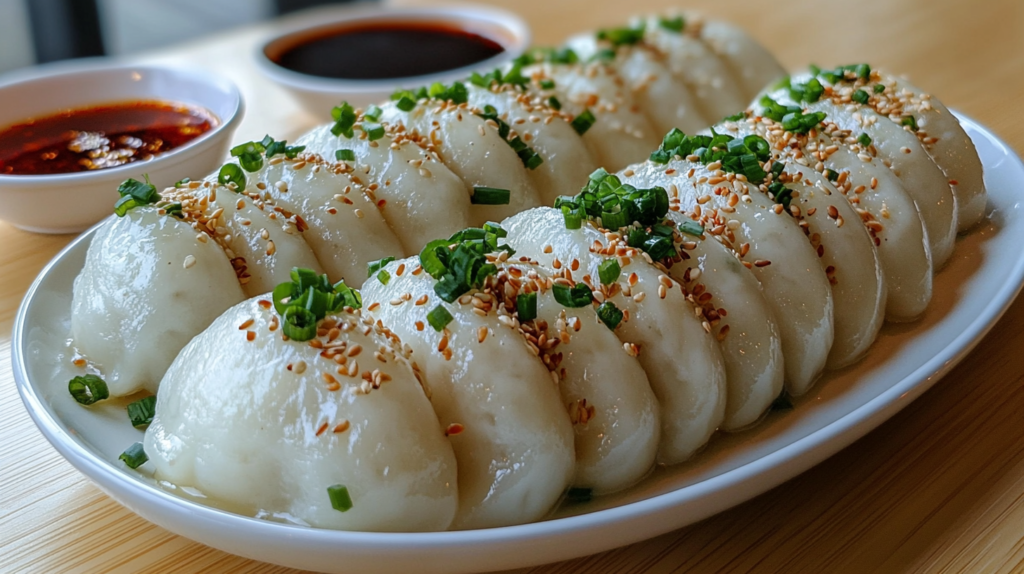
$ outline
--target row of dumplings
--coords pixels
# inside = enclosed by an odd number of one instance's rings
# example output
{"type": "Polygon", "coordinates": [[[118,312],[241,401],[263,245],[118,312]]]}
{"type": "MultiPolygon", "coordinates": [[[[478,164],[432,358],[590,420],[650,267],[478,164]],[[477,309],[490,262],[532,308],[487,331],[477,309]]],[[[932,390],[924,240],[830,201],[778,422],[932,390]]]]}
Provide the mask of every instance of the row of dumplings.
{"type": "Polygon", "coordinates": [[[931,298],[931,275],[949,257],[956,233],[980,221],[985,204],[980,164],[967,136],[946,107],[903,81],[863,66],[811,71],[756,93],[781,70],[762,50],[730,26],[653,18],[637,26],[572,39],[573,52],[553,51],[465,84],[403,94],[377,109],[335,109],[335,121],[301,137],[295,154],[240,156],[238,169],[165,190],[157,207],[140,207],[98,229],[75,287],[72,320],[75,345],[105,376],[114,396],[160,388],[156,417],[146,436],[146,451],[162,480],[198,488],[213,499],[321,527],[363,530],[427,530],[490,527],[538,520],[571,488],[597,495],[624,489],[642,478],[655,463],[674,464],[693,456],[718,429],[739,430],[756,423],[780,393],[805,394],[825,369],[845,366],[864,355],[884,321],[918,317],[931,298]],[[310,342],[284,339],[270,293],[297,266],[358,286],[371,262],[380,261],[362,287],[362,308],[328,315],[310,342]],[[582,194],[569,199],[581,185],[604,198],[665,198],[652,221],[618,221],[617,213],[584,214],[582,194]],[[444,245],[485,245],[469,275],[453,262],[443,273],[424,264],[421,249],[431,241],[473,226],[444,245]],[[755,102],[748,110],[703,129],[726,92],[755,102]],[[338,481],[346,485],[355,505],[343,514],[331,508],[323,489],[338,481]],[[441,297],[448,272],[470,280],[467,292],[441,297]],[[704,132],[696,137],[663,128],[662,121],[704,132]],[[506,202],[473,201],[496,191],[506,202]],[[530,311],[518,306],[524,296],[536,298],[530,311]],[[669,135],[649,141],[656,128],[669,135]],[[717,67],[696,62],[714,56],[717,67]]]}

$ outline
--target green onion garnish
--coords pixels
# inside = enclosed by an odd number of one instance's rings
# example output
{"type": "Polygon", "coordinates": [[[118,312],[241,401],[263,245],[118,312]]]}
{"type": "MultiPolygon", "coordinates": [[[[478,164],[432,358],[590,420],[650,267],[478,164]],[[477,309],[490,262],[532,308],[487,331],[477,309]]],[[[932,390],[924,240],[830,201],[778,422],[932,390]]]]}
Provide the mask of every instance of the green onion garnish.
{"type": "Polygon", "coordinates": [[[191,182],[190,178],[187,177],[175,182],[174,186],[175,188],[179,188],[186,185],[191,182]]]}
{"type": "Polygon", "coordinates": [[[705,165],[716,162],[720,162],[722,170],[732,173],[743,174],[750,183],[759,184],[768,176],[761,164],[770,158],[770,146],[765,139],[755,135],[749,135],[741,139],[724,134],[719,134],[712,129],[712,135],[689,136],[677,129],[671,130],[663,139],[661,146],[649,157],[652,162],[665,164],[675,156],[686,157],[697,154],[699,162],[705,165]]]}
{"type": "Polygon", "coordinates": [[[874,93],[878,94],[884,92],[886,88],[883,84],[876,84],[873,89],[874,93]]]}
{"type": "Polygon", "coordinates": [[[156,396],[150,396],[128,404],[126,408],[127,413],[133,427],[138,428],[148,425],[152,422],[155,414],[156,396]]]}
{"type": "Polygon", "coordinates": [[[554,284],[552,290],[555,300],[559,303],[566,307],[573,308],[578,308],[590,305],[593,300],[593,294],[591,288],[584,283],[578,283],[571,288],[565,285],[559,284],[554,284]]]}
{"type": "Polygon", "coordinates": [[[485,120],[489,120],[493,122],[497,125],[498,134],[517,154],[527,169],[534,169],[543,163],[543,159],[519,137],[515,137],[509,141],[508,137],[511,133],[511,128],[499,115],[497,109],[490,105],[485,105],[482,111],[477,111],[475,114],[485,120]]]}
{"type": "Polygon", "coordinates": [[[918,131],[918,125],[914,116],[908,115],[902,117],[901,121],[901,125],[910,127],[912,131],[918,131]]]}
{"type": "Polygon", "coordinates": [[[554,80],[550,79],[543,79],[539,81],[539,86],[543,89],[554,89],[556,84],[554,80]]]}
{"type": "Polygon", "coordinates": [[[379,106],[375,105],[370,105],[363,114],[364,118],[374,122],[379,122],[380,117],[382,110],[379,106]]]}
{"type": "Polygon", "coordinates": [[[109,399],[109,390],[104,380],[97,376],[92,374],[77,376],[71,379],[68,385],[68,389],[73,398],[80,404],[85,405],[90,405],[101,400],[109,399]]]}
{"type": "Polygon", "coordinates": [[[427,96],[442,101],[450,101],[456,104],[466,103],[468,100],[468,91],[465,85],[459,82],[455,82],[449,86],[436,82],[427,89],[427,96]]]}
{"type": "Polygon", "coordinates": [[[643,40],[645,28],[642,23],[637,27],[624,27],[599,30],[596,35],[598,40],[609,42],[614,46],[631,45],[639,43],[643,40]]]}
{"type": "Polygon", "coordinates": [[[553,110],[559,111],[562,109],[562,105],[559,99],[553,95],[546,99],[548,104],[553,110]]]}
{"type": "Polygon", "coordinates": [[[508,205],[510,202],[510,190],[497,188],[478,186],[474,186],[471,198],[471,203],[477,205],[508,205]]]}
{"type": "Polygon", "coordinates": [[[617,280],[621,272],[621,267],[616,259],[606,259],[600,263],[598,271],[600,281],[602,285],[608,285],[617,280]]]}
{"type": "Polygon", "coordinates": [[[865,91],[861,89],[857,89],[852,93],[851,98],[854,101],[860,104],[864,105],[868,104],[870,99],[870,95],[865,91]]]}
{"type": "Polygon", "coordinates": [[[536,292],[526,293],[520,292],[516,299],[517,314],[519,322],[525,322],[533,320],[537,317],[537,303],[538,297],[536,292]]]}
{"type": "Polygon", "coordinates": [[[805,134],[819,125],[826,117],[825,112],[806,112],[799,106],[791,105],[785,106],[777,102],[768,96],[763,96],[759,103],[765,108],[762,115],[782,124],[784,129],[795,134],[805,134]]]}
{"type": "Polygon", "coordinates": [[[296,306],[287,306],[283,315],[283,333],[291,339],[297,341],[307,341],[313,339],[316,335],[317,316],[309,310],[296,306]]]}
{"type": "Polygon", "coordinates": [[[266,149],[261,142],[247,142],[231,148],[230,152],[230,156],[238,158],[240,166],[245,170],[249,172],[254,172],[259,170],[263,165],[263,153],[266,149]]]}
{"type": "Polygon", "coordinates": [[[791,84],[790,89],[790,96],[797,102],[804,102],[813,103],[818,101],[824,93],[824,88],[818,79],[813,77],[804,84],[791,84]]]}
{"type": "Polygon", "coordinates": [[[236,164],[228,163],[221,168],[218,174],[218,182],[223,185],[234,184],[237,190],[243,190],[246,186],[246,177],[242,169],[236,164]]]}
{"type": "Polygon", "coordinates": [[[123,461],[128,468],[132,469],[136,469],[143,464],[148,461],[148,457],[144,450],[143,446],[141,442],[135,442],[119,456],[119,460],[123,461]]]}
{"type": "Polygon", "coordinates": [[[746,113],[741,111],[735,114],[723,118],[723,121],[732,121],[734,122],[742,120],[746,118],[746,113]]]}
{"type": "Polygon", "coordinates": [[[160,196],[155,185],[151,185],[148,175],[144,175],[145,183],[130,178],[121,183],[118,188],[118,192],[121,197],[115,204],[115,213],[118,217],[122,217],[131,209],[137,206],[153,204],[160,200],[160,196]]]}
{"type": "Polygon", "coordinates": [[[503,250],[513,255],[514,251],[506,245],[498,247],[498,239],[506,237],[507,233],[496,223],[486,223],[483,228],[470,228],[455,233],[447,240],[436,240],[428,243],[420,253],[420,262],[426,272],[439,281],[434,286],[435,293],[445,301],[451,303],[463,294],[474,288],[481,288],[488,277],[497,273],[497,267],[487,261],[487,254],[503,250]]]}
{"type": "Polygon", "coordinates": [[[338,484],[327,488],[328,494],[331,502],[332,508],[341,512],[344,512],[353,508],[353,502],[346,486],[338,484]]]}
{"type": "Polygon", "coordinates": [[[792,190],[780,182],[773,182],[768,187],[769,196],[777,203],[782,205],[785,209],[788,212],[792,198],[792,190]]]}
{"type": "Polygon", "coordinates": [[[402,95],[396,103],[396,107],[401,111],[408,112],[415,108],[416,104],[416,100],[408,95],[402,95]]]}
{"type": "Polygon", "coordinates": [[[386,286],[389,282],[391,277],[387,271],[382,269],[377,274],[377,278],[382,284],[386,286]]]}
{"type": "Polygon", "coordinates": [[[339,161],[355,161],[356,157],[354,151],[350,149],[338,149],[335,153],[336,159],[339,161]]]}
{"type": "Polygon", "coordinates": [[[658,23],[661,28],[677,33],[681,33],[685,26],[685,19],[681,16],[677,16],[673,18],[659,17],[658,23]]]}
{"type": "Polygon", "coordinates": [[[354,134],[353,128],[357,118],[354,108],[347,102],[342,102],[342,104],[333,108],[331,113],[335,123],[331,128],[331,133],[336,136],[340,136],[344,135],[347,138],[351,139],[354,134]]]}
{"type": "Polygon", "coordinates": [[[367,277],[371,277],[375,273],[383,269],[388,264],[396,260],[396,257],[390,256],[378,260],[372,261],[368,263],[368,272],[367,277]]]}
{"type": "Polygon", "coordinates": [[[862,133],[857,140],[859,144],[863,147],[868,147],[872,144],[872,140],[868,134],[862,133]]]}
{"type": "Polygon", "coordinates": [[[446,308],[439,304],[427,314],[427,320],[430,325],[435,331],[440,332],[453,320],[453,316],[451,314],[446,308]]]}
{"type": "Polygon", "coordinates": [[[824,174],[829,181],[834,182],[839,178],[839,172],[828,168],[826,168],[824,174]]]}
{"type": "Polygon", "coordinates": [[[170,215],[179,219],[184,219],[182,204],[179,202],[163,205],[162,208],[166,215],[170,215]]]}
{"type": "Polygon", "coordinates": [[[580,136],[584,135],[592,126],[596,122],[596,118],[589,109],[586,109],[572,120],[571,125],[580,136]]]}
{"type": "Polygon", "coordinates": [[[610,329],[614,331],[624,317],[624,313],[613,303],[610,301],[604,301],[597,309],[597,314],[600,320],[610,329]]]}
{"type": "Polygon", "coordinates": [[[704,227],[696,222],[691,220],[687,220],[679,223],[677,228],[681,233],[685,233],[692,236],[699,237],[703,236],[704,232],[704,227]]]}
{"type": "Polygon", "coordinates": [[[361,126],[363,131],[367,134],[368,140],[372,142],[383,138],[385,134],[385,129],[381,124],[375,123],[365,123],[361,126]]]}

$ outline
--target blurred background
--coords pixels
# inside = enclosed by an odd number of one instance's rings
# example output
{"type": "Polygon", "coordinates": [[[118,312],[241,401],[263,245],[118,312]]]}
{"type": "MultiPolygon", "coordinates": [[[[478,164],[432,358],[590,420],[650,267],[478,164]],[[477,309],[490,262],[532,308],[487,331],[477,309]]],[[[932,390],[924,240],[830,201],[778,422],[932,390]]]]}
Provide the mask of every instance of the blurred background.
{"type": "Polygon", "coordinates": [[[26,66],[77,57],[130,54],[163,46],[317,5],[352,2],[352,0],[34,0],[0,0],[0,74],[26,66]]]}

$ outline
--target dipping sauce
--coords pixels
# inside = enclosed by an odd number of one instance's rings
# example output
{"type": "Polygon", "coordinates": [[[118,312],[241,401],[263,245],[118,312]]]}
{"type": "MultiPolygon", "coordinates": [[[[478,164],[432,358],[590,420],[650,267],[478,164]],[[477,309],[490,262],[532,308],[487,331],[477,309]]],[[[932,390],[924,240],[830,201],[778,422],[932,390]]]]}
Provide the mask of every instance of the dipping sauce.
{"type": "Polygon", "coordinates": [[[135,101],[72,110],[0,129],[0,175],[44,175],[98,170],[149,159],[156,155],[176,148],[196,138],[216,125],[216,118],[204,109],[160,101],[135,101]]]}
{"type": "Polygon", "coordinates": [[[504,51],[501,45],[490,39],[444,23],[396,22],[379,22],[371,24],[349,25],[310,31],[309,35],[273,54],[268,50],[268,57],[282,67],[305,74],[338,79],[367,80],[390,79],[429,74],[468,66],[488,59],[504,51]]]}

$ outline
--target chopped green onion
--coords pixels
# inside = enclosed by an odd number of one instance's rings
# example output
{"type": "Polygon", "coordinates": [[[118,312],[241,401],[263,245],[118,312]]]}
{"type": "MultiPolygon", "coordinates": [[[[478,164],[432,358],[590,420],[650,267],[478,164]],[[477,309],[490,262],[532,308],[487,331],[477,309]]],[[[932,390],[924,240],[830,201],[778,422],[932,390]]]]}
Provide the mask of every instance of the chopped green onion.
{"type": "Polygon", "coordinates": [[[863,147],[869,147],[872,143],[872,139],[867,133],[863,133],[858,137],[857,142],[863,147]]]}
{"type": "Polygon", "coordinates": [[[342,305],[354,309],[360,309],[362,306],[362,300],[360,292],[357,290],[347,286],[344,281],[340,281],[332,287],[341,299],[342,305]]]}
{"type": "Polygon", "coordinates": [[[559,111],[562,109],[562,105],[560,101],[556,96],[553,95],[546,99],[548,104],[553,110],[559,111]]]}
{"type": "Polygon", "coordinates": [[[411,97],[407,95],[403,95],[397,100],[396,106],[400,111],[408,112],[415,108],[416,104],[416,100],[411,97]]]}
{"type": "Polygon", "coordinates": [[[839,172],[828,168],[826,168],[824,174],[829,181],[834,182],[839,178],[839,172]]]}
{"type": "Polygon", "coordinates": [[[543,89],[549,90],[550,89],[554,89],[556,84],[554,80],[550,79],[543,79],[539,81],[539,86],[543,89]]]}
{"type": "Polygon", "coordinates": [[[865,91],[861,89],[857,89],[852,93],[851,98],[854,101],[860,104],[864,105],[868,104],[870,99],[870,95],[865,91]]]}
{"type": "Polygon", "coordinates": [[[236,164],[228,163],[221,168],[218,174],[218,182],[223,185],[234,184],[237,190],[244,190],[246,186],[246,177],[242,169],[236,164]]]}
{"type": "Polygon", "coordinates": [[[133,427],[138,428],[148,425],[151,423],[155,415],[156,396],[150,396],[128,404],[126,408],[127,413],[133,427]]]}
{"type": "Polygon", "coordinates": [[[184,219],[182,204],[179,202],[164,205],[161,207],[166,215],[173,216],[180,219],[184,219]]]}
{"type": "Polygon", "coordinates": [[[128,468],[132,469],[136,469],[143,464],[148,461],[148,457],[144,450],[143,446],[141,442],[136,442],[127,449],[119,456],[119,460],[123,461],[128,468]]]}
{"type": "Polygon", "coordinates": [[[451,314],[446,308],[439,304],[427,314],[427,320],[430,325],[435,331],[440,332],[453,320],[453,316],[451,314]]]}
{"type": "Polygon", "coordinates": [[[347,162],[355,161],[356,157],[354,151],[350,149],[338,149],[335,153],[336,159],[339,161],[349,161],[347,162]]]}
{"type": "Polygon", "coordinates": [[[681,16],[677,16],[673,18],[659,17],[658,23],[661,28],[677,33],[681,33],[685,26],[685,19],[681,16]]]}
{"type": "Polygon", "coordinates": [[[517,295],[516,302],[517,314],[519,322],[525,322],[533,320],[537,317],[537,303],[538,297],[536,292],[527,293],[521,292],[517,295]]]}
{"type": "Polygon", "coordinates": [[[429,242],[421,251],[419,256],[421,267],[432,277],[439,280],[447,270],[446,262],[450,252],[448,248],[449,241],[441,239],[429,242]]]}
{"type": "Polygon", "coordinates": [[[724,118],[723,117],[723,121],[730,121],[734,122],[742,120],[746,118],[746,113],[742,111],[724,118]]]}
{"type": "Polygon", "coordinates": [[[265,147],[259,142],[247,142],[234,147],[230,151],[230,155],[237,158],[241,167],[248,172],[254,172],[259,170],[263,165],[263,154],[265,147]]]}
{"type": "Polygon", "coordinates": [[[347,102],[342,102],[342,106],[337,106],[332,109],[332,117],[336,123],[331,128],[331,133],[336,136],[340,136],[344,135],[347,138],[351,139],[354,134],[353,128],[357,118],[354,108],[347,102]]]}
{"type": "Polygon", "coordinates": [[[184,186],[191,182],[190,178],[187,177],[175,182],[174,186],[175,188],[179,188],[184,186]]]}
{"type": "Polygon", "coordinates": [[[115,214],[119,217],[123,217],[131,209],[137,206],[154,204],[161,199],[155,185],[151,184],[148,175],[144,175],[145,183],[130,178],[121,183],[118,188],[118,192],[121,197],[115,204],[115,214]]]}
{"type": "Polygon", "coordinates": [[[781,204],[785,209],[788,212],[792,198],[792,190],[780,182],[773,182],[768,187],[768,192],[771,198],[777,203],[781,204]]]}
{"type": "Polygon", "coordinates": [[[316,335],[317,316],[314,313],[304,308],[296,306],[288,306],[285,310],[283,317],[283,333],[291,339],[297,341],[307,341],[313,339],[316,335]]]}
{"type": "Polygon", "coordinates": [[[372,261],[368,263],[368,273],[367,277],[373,276],[373,274],[381,270],[388,264],[396,260],[396,257],[390,256],[378,260],[372,261]]]}
{"type": "Polygon", "coordinates": [[[587,488],[573,487],[568,489],[566,496],[567,502],[574,503],[582,503],[589,502],[592,498],[592,488],[587,488]]]}
{"type": "Polygon", "coordinates": [[[375,105],[370,105],[363,114],[364,118],[375,122],[379,121],[382,110],[379,106],[375,105]]]}
{"type": "Polygon", "coordinates": [[[385,133],[385,128],[381,124],[375,123],[364,123],[362,126],[362,130],[366,133],[369,141],[375,141],[384,137],[385,133]]]}
{"type": "Polygon", "coordinates": [[[572,120],[571,125],[580,136],[584,135],[592,126],[596,121],[596,119],[592,112],[588,108],[578,115],[572,120]]]}
{"type": "Polygon", "coordinates": [[[873,89],[874,93],[878,94],[884,92],[886,88],[885,85],[881,84],[876,84],[873,89]]]}
{"type": "Polygon", "coordinates": [[[825,112],[805,112],[800,106],[792,105],[782,105],[768,96],[763,96],[759,102],[764,108],[763,115],[768,118],[781,123],[784,129],[795,134],[805,134],[819,125],[826,117],[825,112]]]}
{"type": "Polygon", "coordinates": [[[601,284],[604,285],[608,285],[616,281],[621,273],[621,267],[616,259],[606,259],[600,263],[598,271],[601,284]]]}
{"type": "Polygon", "coordinates": [[[578,308],[590,305],[593,300],[593,294],[591,288],[584,283],[578,283],[571,288],[565,285],[559,284],[554,284],[552,290],[555,300],[559,303],[566,307],[573,308],[578,308]]]}
{"type": "Polygon", "coordinates": [[[471,198],[471,203],[477,205],[508,205],[510,202],[510,190],[489,187],[475,186],[471,198]]]}
{"type": "Polygon", "coordinates": [[[643,40],[645,29],[643,23],[636,28],[630,27],[624,27],[599,30],[596,35],[598,40],[608,42],[614,46],[631,45],[637,44],[643,40]]]}
{"type": "Polygon", "coordinates": [[[391,277],[389,273],[386,270],[382,270],[377,273],[377,278],[382,284],[386,286],[389,282],[391,277]]]}
{"type": "Polygon", "coordinates": [[[332,508],[341,512],[345,512],[353,508],[353,502],[346,486],[338,484],[329,487],[327,489],[332,508]]]}
{"type": "Polygon", "coordinates": [[[92,374],[80,375],[69,380],[68,389],[73,398],[80,404],[85,405],[90,405],[101,400],[109,399],[109,390],[104,380],[97,376],[92,374]]]}
{"type": "Polygon", "coordinates": [[[610,329],[614,331],[624,317],[624,313],[616,305],[610,301],[604,301],[597,309],[598,318],[610,329]]]}
{"type": "Polygon", "coordinates": [[[804,102],[813,103],[818,101],[824,93],[824,87],[817,78],[812,77],[806,84],[791,84],[789,91],[792,98],[797,102],[804,102]]]}
{"type": "Polygon", "coordinates": [[[560,208],[562,212],[566,229],[572,230],[581,228],[585,213],[581,209],[572,209],[566,205],[562,205],[560,208]]]}
{"type": "Polygon", "coordinates": [[[910,127],[912,131],[918,131],[918,125],[914,116],[908,115],[902,117],[901,121],[901,125],[910,127]]]}
{"type": "Polygon", "coordinates": [[[704,227],[696,222],[691,220],[686,220],[681,223],[679,223],[677,228],[681,233],[685,233],[692,236],[701,237],[704,233],[704,227]]]}
{"type": "Polygon", "coordinates": [[[305,150],[306,146],[287,146],[284,150],[285,156],[289,159],[293,159],[298,156],[298,154],[305,150]]]}

